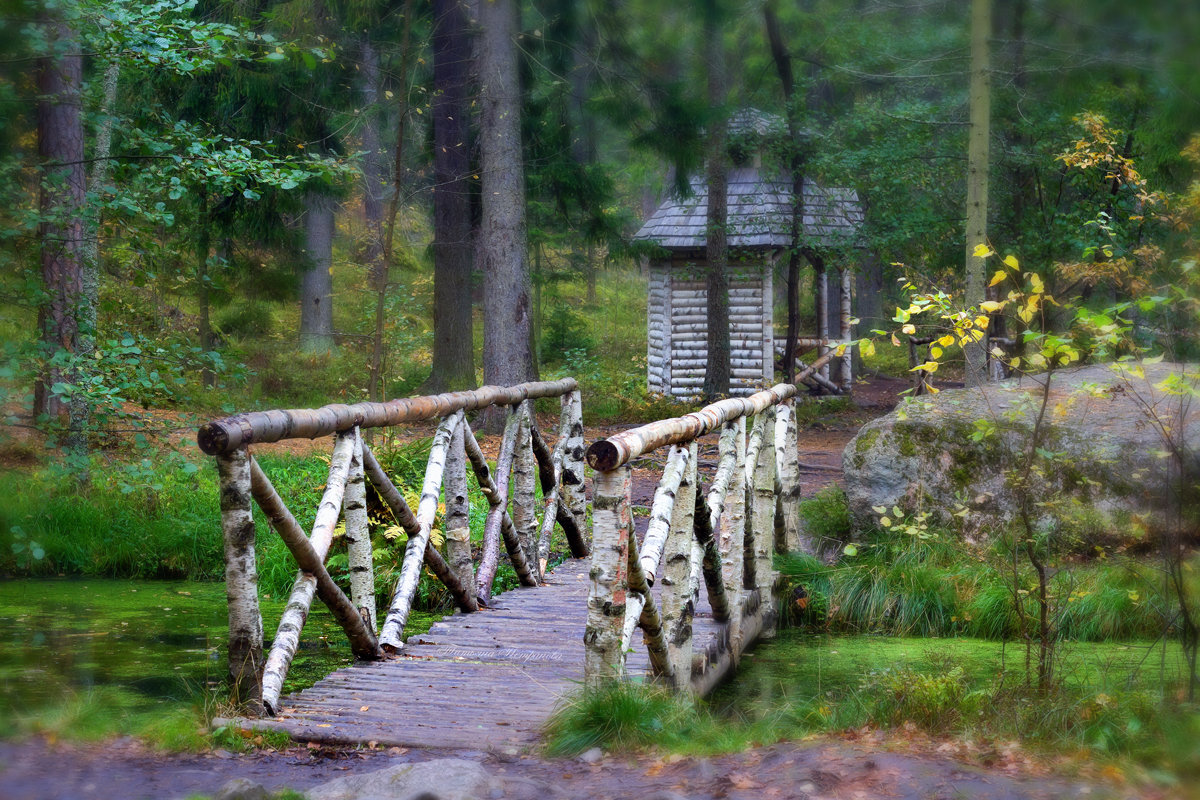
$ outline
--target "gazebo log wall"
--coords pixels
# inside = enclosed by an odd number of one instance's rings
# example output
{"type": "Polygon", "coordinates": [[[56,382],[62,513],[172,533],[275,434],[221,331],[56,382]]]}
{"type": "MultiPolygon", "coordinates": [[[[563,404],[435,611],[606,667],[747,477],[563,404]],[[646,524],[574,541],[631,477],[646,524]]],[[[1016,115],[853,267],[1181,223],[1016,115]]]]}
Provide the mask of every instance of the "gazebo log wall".
{"type": "MultiPolygon", "coordinates": [[[[708,358],[707,343],[707,293],[704,267],[693,258],[651,261],[648,307],[648,390],[681,398],[701,395],[708,358]]],[[[750,395],[773,383],[774,372],[773,289],[773,259],[768,257],[757,263],[732,263],[729,268],[729,303],[731,366],[731,394],[737,396],[750,395]]]]}

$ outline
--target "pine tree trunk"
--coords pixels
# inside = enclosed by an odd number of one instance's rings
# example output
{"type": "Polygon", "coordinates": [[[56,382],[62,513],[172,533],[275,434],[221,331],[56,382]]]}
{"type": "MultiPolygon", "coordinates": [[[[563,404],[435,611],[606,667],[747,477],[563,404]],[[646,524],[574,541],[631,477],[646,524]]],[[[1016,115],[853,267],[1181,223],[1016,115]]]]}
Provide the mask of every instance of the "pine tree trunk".
{"type": "MultiPolygon", "coordinates": [[[[991,0],[971,0],[971,65],[969,99],[970,124],[967,183],[965,260],[966,264],[964,301],[968,305],[977,306],[985,300],[985,272],[984,259],[973,255],[977,246],[987,244],[988,187],[990,120],[990,97],[988,44],[991,26],[991,0]]],[[[967,386],[979,386],[987,381],[986,357],[987,337],[964,346],[964,379],[967,386]]]]}
{"type": "Polygon", "coordinates": [[[375,295],[375,335],[372,342],[372,358],[368,392],[370,398],[377,401],[383,398],[379,384],[381,378],[383,355],[383,325],[388,277],[388,267],[384,249],[386,233],[385,206],[388,184],[386,153],[381,137],[383,91],[378,49],[368,34],[363,34],[360,44],[361,96],[364,111],[361,144],[364,154],[362,165],[363,193],[363,213],[366,230],[366,245],[364,254],[367,270],[368,284],[375,295]]]}
{"type": "Polygon", "coordinates": [[[433,190],[434,334],[431,375],[424,388],[433,394],[475,386],[471,290],[472,248],[471,238],[469,109],[467,97],[471,48],[464,9],[459,0],[433,0],[433,63],[435,89],[432,104],[434,186],[433,190]]]}
{"type": "MultiPolygon", "coordinates": [[[[41,20],[51,54],[38,60],[36,77],[39,97],[36,112],[39,157],[44,165],[39,200],[42,219],[39,232],[43,286],[46,294],[39,309],[39,327],[43,341],[50,351],[78,352],[80,332],[80,307],[85,298],[82,283],[82,255],[84,239],[83,211],[86,200],[86,181],[84,165],[84,134],[81,113],[82,59],[76,34],[67,23],[55,17],[52,12],[44,12],[41,20]]],[[[46,414],[69,424],[73,428],[86,420],[69,420],[69,411],[52,388],[58,381],[73,382],[75,376],[48,369],[41,375],[35,389],[35,414],[46,414]]]]}
{"type": "MultiPolygon", "coordinates": [[[[481,88],[481,174],[482,212],[480,253],[484,278],[484,383],[504,386],[530,379],[536,373],[531,346],[531,286],[526,243],[524,173],[521,140],[521,96],[515,39],[517,32],[517,8],[514,0],[498,0],[479,4],[480,41],[478,71],[481,88]]],[[[487,423],[490,430],[497,431],[502,417],[493,413],[487,423]]]]}
{"type": "Polygon", "coordinates": [[[723,45],[723,27],[719,24],[715,10],[710,10],[705,21],[705,46],[708,74],[708,96],[710,107],[714,112],[710,119],[707,154],[707,229],[706,248],[707,272],[707,364],[703,386],[703,395],[710,400],[729,393],[730,385],[730,342],[728,298],[727,183],[726,143],[727,123],[721,110],[725,102],[725,57],[723,45]]]}
{"type": "Polygon", "coordinates": [[[334,231],[334,201],[329,197],[309,192],[305,199],[305,253],[307,264],[301,278],[301,308],[299,341],[302,351],[313,353],[328,353],[333,349],[332,268],[332,243],[334,231]]]}

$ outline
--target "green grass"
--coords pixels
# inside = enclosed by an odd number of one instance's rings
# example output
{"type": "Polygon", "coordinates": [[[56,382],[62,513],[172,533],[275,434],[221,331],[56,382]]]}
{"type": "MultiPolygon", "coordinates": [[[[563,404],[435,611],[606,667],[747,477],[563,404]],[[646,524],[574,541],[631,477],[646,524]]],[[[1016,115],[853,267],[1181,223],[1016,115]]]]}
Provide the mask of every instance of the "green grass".
{"type": "Polygon", "coordinates": [[[1049,694],[1037,694],[1024,680],[1024,650],[1014,645],[976,639],[903,638],[880,636],[816,636],[784,630],[778,638],[745,655],[738,675],[707,700],[697,702],[668,695],[659,687],[624,681],[594,693],[582,692],[564,702],[546,730],[547,750],[556,755],[573,754],[594,746],[613,751],[647,748],[696,755],[736,751],[752,746],[869,726],[889,729],[911,723],[935,735],[964,735],[976,739],[1018,739],[1031,746],[1070,752],[1086,751],[1100,757],[1128,759],[1163,778],[1183,782],[1200,775],[1200,710],[1177,701],[1183,665],[1177,645],[1148,642],[1072,644],[1059,651],[1059,681],[1049,694]]]}

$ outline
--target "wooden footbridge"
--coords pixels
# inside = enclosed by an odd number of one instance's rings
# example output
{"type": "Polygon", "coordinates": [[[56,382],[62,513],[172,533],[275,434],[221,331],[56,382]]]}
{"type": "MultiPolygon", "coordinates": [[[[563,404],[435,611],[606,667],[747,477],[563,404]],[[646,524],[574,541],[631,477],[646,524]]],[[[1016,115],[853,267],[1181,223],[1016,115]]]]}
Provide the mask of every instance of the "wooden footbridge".
{"type": "Polygon", "coordinates": [[[206,424],[199,432],[199,446],[218,460],[230,625],[229,664],[232,694],[245,711],[240,724],[283,730],[300,740],[354,744],[491,748],[531,744],[556,705],[577,688],[637,676],[703,695],[733,670],[745,649],[775,629],[773,553],[800,547],[794,385],[784,384],[748,397],[724,400],[691,414],[642,426],[593,444],[585,453],[592,470],[591,526],[588,522],[580,393],[573,379],[375,403],[243,414],[206,424]],[[304,532],[247,448],[253,444],[333,435],[329,477],[310,532],[304,532]],[[315,595],[321,598],[345,631],[356,662],[292,696],[282,696],[282,687],[315,595]],[[415,513],[364,440],[362,430],[439,419],[415,513]],[[292,552],[299,567],[293,590],[268,650],[258,605],[253,502],[292,552]],[[377,625],[372,536],[365,511],[368,480],[408,536],[404,560],[389,607],[377,625]],[[457,609],[423,635],[404,636],[420,576],[427,570],[448,588],[457,609]],[[465,418],[466,411],[501,408],[507,419],[494,469],[488,464],[465,418]],[[349,564],[349,597],[324,566],[342,519],[349,564]],[[560,421],[552,444],[539,432],[533,401],[559,399],[560,421]],[[634,516],[632,462],[637,460],[640,485],[656,483],[648,516],[634,516]],[[502,548],[522,587],[492,596],[502,548]],[[481,536],[472,537],[468,522],[473,495],[488,508],[481,536]],[[548,570],[555,528],[563,532],[571,558],[548,570]],[[433,528],[442,530],[442,548],[433,546],[433,528]]]}

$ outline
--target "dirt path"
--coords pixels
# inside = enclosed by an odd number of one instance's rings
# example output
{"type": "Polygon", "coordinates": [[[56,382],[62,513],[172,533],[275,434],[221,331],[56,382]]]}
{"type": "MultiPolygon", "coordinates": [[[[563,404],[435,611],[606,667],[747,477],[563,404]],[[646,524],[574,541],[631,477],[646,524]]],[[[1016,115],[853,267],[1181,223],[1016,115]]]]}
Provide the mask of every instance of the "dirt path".
{"type": "Polygon", "coordinates": [[[1076,797],[1104,798],[1161,797],[1118,786],[1105,786],[1094,778],[1069,780],[1048,777],[1035,763],[1001,760],[985,770],[937,753],[881,751],[882,741],[857,744],[830,740],[810,744],[785,743],[712,758],[641,756],[606,756],[589,763],[581,759],[547,759],[531,754],[428,749],[361,751],[296,746],[286,750],[235,755],[223,751],[207,754],[162,755],[134,742],[125,740],[98,745],[0,744],[0,797],[4,800],[163,800],[216,793],[230,778],[246,778],[273,791],[286,787],[301,791],[346,774],[378,770],[396,764],[451,758],[473,760],[508,785],[493,798],[643,798],[647,800],[780,800],[816,798],[835,800],[976,798],[980,800],[1045,800],[1076,797]]]}

